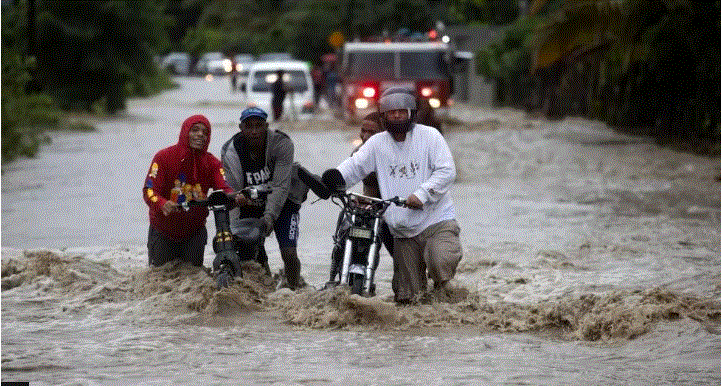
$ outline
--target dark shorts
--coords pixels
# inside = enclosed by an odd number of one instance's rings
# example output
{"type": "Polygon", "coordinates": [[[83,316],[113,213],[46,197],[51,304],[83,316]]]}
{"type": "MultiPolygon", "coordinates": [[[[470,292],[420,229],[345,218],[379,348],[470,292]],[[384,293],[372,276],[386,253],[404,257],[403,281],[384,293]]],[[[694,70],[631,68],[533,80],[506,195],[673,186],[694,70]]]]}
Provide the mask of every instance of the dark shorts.
{"type": "Polygon", "coordinates": [[[287,200],[279,215],[279,216],[274,225],[274,232],[280,248],[292,247],[296,247],[299,233],[299,213],[300,205],[288,200],[287,200]]]}
{"type": "Polygon", "coordinates": [[[149,266],[161,266],[170,261],[177,260],[188,262],[196,266],[203,266],[205,246],[207,242],[207,231],[204,226],[200,228],[196,234],[182,240],[174,240],[166,237],[160,232],[151,226],[149,228],[147,248],[148,247],[149,266]]]}

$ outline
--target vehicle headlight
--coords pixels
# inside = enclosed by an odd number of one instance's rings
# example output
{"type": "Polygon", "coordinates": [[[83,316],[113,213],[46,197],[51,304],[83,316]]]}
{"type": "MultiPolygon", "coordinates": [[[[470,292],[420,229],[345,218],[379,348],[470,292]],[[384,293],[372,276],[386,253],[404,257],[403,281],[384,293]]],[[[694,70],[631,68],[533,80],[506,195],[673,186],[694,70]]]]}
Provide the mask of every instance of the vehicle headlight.
{"type": "Polygon", "coordinates": [[[369,102],[367,99],[363,98],[359,98],[355,100],[355,107],[358,109],[365,109],[369,107],[369,102]]]}
{"type": "Polygon", "coordinates": [[[423,87],[421,90],[421,95],[426,98],[430,97],[433,93],[433,89],[430,87],[423,87]]]}
{"type": "Polygon", "coordinates": [[[232,61],[228,59],[225,59],[223,62],[225,72],[231,72],[233,69],[232,61]]]}
{"type": "Polygon", "coordinates": [[[376,90],[372,87],[365,87],[362,91],[363,96],[367,98],[372,98],[375,96],[376,92],[376,90]]]}
{"type": "Polygon", "coordinates": [[[437,108],[441,107],[441,103],[439,99],[435,98],[430,98],[428,101],[429,105],[433,108],[437,108]]]}

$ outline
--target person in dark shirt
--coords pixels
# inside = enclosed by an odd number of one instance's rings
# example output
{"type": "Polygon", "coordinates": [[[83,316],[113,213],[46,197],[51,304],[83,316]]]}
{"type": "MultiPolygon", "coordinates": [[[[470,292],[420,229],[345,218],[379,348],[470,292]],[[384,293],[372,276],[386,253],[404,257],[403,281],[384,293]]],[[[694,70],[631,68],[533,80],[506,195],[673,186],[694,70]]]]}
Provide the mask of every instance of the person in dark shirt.
{"type": "MultiPolygon", "coordinates": [[[[235,196],[239,206],[230,211],[231,230],[235,235],[241,218],[263,218],[267,235],[274,231],[278,242],[288,287],[295,290],[303,286],[300,277],[301,264],[297,254],[297,243],[299,232],[299,212],[301,204],[307,196],[308,189],[297,177],[297,165],[293,162],[294,146],[290,137],[281,131],[268,129],[267,113],[260,108],[252,107],[241,112],[239,131],[222,146],[221,158],[228,183],[235,191],[251,185],[269,185],[273,191],[264,199],[248,200],[242,195],[235,196]]],[[[264,246],[260,248],[258,260],[270,274],[267,255],[264,246]]]]}
{"type": "Polygon", "coordinates": [[[271,101],[273,112],[273,117],[274,121],[280,120],[283,114],[283,104],[285,99],[286,93],[286,89],[283,78],[285,74],[283,70],[277,70],[276,75],[277,79],[272,85],[272,96],[271,101]]]}

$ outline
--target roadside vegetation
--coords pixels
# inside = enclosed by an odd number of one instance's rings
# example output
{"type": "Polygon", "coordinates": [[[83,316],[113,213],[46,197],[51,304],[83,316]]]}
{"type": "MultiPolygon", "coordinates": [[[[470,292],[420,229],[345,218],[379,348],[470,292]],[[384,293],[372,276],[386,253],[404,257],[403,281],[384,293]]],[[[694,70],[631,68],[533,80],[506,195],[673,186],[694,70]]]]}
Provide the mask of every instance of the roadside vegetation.
{"type": "Polygon", "coordinates": [[[719,108],[721,97],[721,50],[718,43],[721,39],[721,1],[699,2],[680,0],[630,0],[620,1],[598,0],[536,0],[531,2],[530,12],[510,25],[498,40],[478,53],[477,72],[497,82],[496,103],[501,106],[511,106],[552,118],[579,116],[600,120],[629,133],[654,137],[660,143],[684,150],[712,156],[721,156],[721,127],[719,108]]]}
{"type": "Polygon", "coordinates": [[[162,26],[165,20],[162,7],[154,0],[120,1],[71,1],[16,0],[2,4],[2,164],[21,156],[33,157],[42,143],[47,142],[49,137],[45,133],[49,130],[95,130],[86,120],[73,118],[80,115],[100,116],[124,110],[127,98],[150,96],[170,86],[170,78],[158,70],[154,60],[155,53],[168,42],[162,26]]]}
{"type": "Polygon", "coordinates": [[[630,133],[654,136],[662,144],[671,144],[702,154],[721,156],[721,129],[719,125],[721,54],[717,42],[721,40],[721,0],[700,3],[686,0],[400,0],[282,0],[248,0],[226,1],[200,0],[14,0],[2,2],[2,163],[20,156],[33,156],[47,139],[45,132],[56,129],[93,130],[88,122],[70,117],[111,115],[123,110],[129,97],[147,97],[173,86],[168,75],[157,67],[158,56],[174,51],[186,52],[196,59],[205,52],[220,51],[227,55],[246,53],[286,52],[310,63],[335,50],[328,38],[338,33],[347,41],[370,36],[421,33],[445,25],[474,25],[505,26],[500,39],[477,53],[476,71],[497,84],[496,103],[552,118],[574,115],[601,120],[630,133]]]}

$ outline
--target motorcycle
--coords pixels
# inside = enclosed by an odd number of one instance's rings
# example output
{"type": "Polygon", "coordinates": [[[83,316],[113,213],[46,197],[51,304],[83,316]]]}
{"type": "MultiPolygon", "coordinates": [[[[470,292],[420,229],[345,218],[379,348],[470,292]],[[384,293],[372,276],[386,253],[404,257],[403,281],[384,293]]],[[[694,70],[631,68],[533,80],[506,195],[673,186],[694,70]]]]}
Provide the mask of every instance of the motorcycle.
{"type": "Polygon", "coordinates": [[[375,272],[378,266],[380,248],[382,244],[380,233],[383,215],[390,205],[405,206],[405,201],[397,197],[385,200],[367,196],[353,192],[336,192],[331,195],[331,201],[340,206],[341,210],[333,237],[334,244],[331,260],[330,278],[325,287],[331,287],[341,284],[350,285],[352,294],[375,296],[375,272]]]}
{"type": "Polygon", "coordinates": [[[351,289],[351,293],[366,296],[375,296],[376,287],[375,280],[375,274],[379,261],[379,254],[382,241],[380,234],[383,215],[390,205],[406,206],[405,200],[396,197],[386,200],[380,199],[342,190],[332,191],[323,185],[319,177],[310,173],[302,167],[299,170],[299,177],[321,199],[329,199],[341,208],[333,237],[334,245],[331,257],[330,278],[323,288],[328,288],[340,285],[348,285],[351,289]]]}
{"type": "Polygon", "coordinates": [[[253,260],[257,261],[258,253],[265,234],[265,225],[262,219],[252,218],[240,219],[240,229],[238,233],[231,234],[229,211],[235,207],[235,195],[242,194],[250,200],[264,199],[271,191],[270,187],[263,185],[245,187],[244,189],[229,194],[221,190],[210,192],[206,199],[184,201],[180,206],[186,211],[195,206],[207,207],[213,212],[216,229],[216,234],[213,239],[213,249],[215,256],[213,263],[213,271],[216,276],[218,289],[229,286],[236,277],[242,277],[241,262],[253,260]]]}

